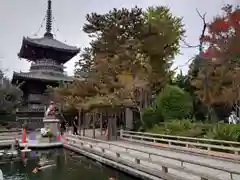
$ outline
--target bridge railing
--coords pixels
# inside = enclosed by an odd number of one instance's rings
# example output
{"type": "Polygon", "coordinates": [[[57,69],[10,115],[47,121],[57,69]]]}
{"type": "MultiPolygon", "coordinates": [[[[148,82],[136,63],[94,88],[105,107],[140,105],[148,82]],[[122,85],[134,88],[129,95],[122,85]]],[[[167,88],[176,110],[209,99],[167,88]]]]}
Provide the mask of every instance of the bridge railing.
{"type": "Polygon", "coordinates": [[[16,139],[21,139],[22,133],[22,131],[12,131],[6,132],[8,131],[2,131],[4,132],[0,132],[0,139],[1,143],[3,141],[14,141],[16,139]]]}
{"type": "MultiPolygon", "coordinates": [[[[124,152],[127,153],[130,151],[141,152],[139,153],[147,154],[148,156],[147,160],[154,164],[162,166],[162,170],[164,173],[168,173],[168,169],[172,169],[185,172],[199,177],[203,180],[220,180],[219,178],[208,175],[209,174],[202,173],[188,169],[187,169],[185,165],[189,165],[190,164],[195,166],[199,166],[223,172],[228,173],[231,180],[233,179],[234,175],[240,175],[240,171],[237,171],[226,168],[221,167],[208,164],[207,163],[197,162],[193,160],[181,159],[183,158],[170,157],[163,154],[144,151],[131,147],[109,142],[96,139],[94,139],[86,137],[73,135],[69,134],[66,141],[70,142],[70,145],[74,145],[77,141],[80,142],[79,146],[83,147],[84,144],[88,144],[91,150],[94,147],[98,147],[100,148],[102,153],[103,153],[107,150],[111,150],[111,147],[115,147],[122,148],[126,151],[124,152]],[[158,160],[157,160],[153,157],[155,156],[168,159],[177,161],[181,165],[175,165],[158,160]],[[106,144],[109,148],[104,148],[97,144],[98,143],[106,144]]],[[[141,157],[135,157],[135,163],[140,164],[141,160],[145,157],[139,158],[141,157]]],[[[116,155],[119,159],[121,156],[121,152],[116,152],[116,155]]]]}
{"type": "Polygon", "coordinates": [[[159,143],[165,144],[169,147],[178,147],[193,148],[202,150],[213,151],[228,153],[238,155],[240,155],[240,142],[228,141],[216,140],[212,139],[200,138],[195,138],[179,136],[175,136],[162,134],[147,133],[130,131],[125,131],[121,130],[120,133],[120,139],[135,142],[151,145],[156,145],[159,143]]]}

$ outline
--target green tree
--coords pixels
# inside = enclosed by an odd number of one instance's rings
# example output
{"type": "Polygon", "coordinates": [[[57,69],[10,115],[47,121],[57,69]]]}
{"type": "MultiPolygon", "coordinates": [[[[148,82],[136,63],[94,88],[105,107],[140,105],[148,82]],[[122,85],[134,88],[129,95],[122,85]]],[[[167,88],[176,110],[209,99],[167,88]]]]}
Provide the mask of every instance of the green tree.
{"type": "Polygon", "coordinates": [[[184,75],[183,75],[182,71],[174,77],[171,84],[174,85],[175,85],[181,88],[190,94],[192,100],[193,106],[193,111],[191,119],[198,120],[202,121],[206,119],[206,107],[200,99],[196,92],[196,87],[193,86],[192,83],[193,80],[196,79],[197,74],[200,68],[200,66],[197,66],[196,63],[198,60],[199,59],[194,59],[192,63],[188,72],[188,74],[184,75]]]}
{"type": "Polygon", "coordinates": [[[173,86],[169,85],[165,87],[162,92],[159,93],[156,100],[156,107],[160,109],[165,120],[176,119],[180,119],[187,118],[191,115],[193,106],[191,97],[188,92],[186,92],[180,88],[176,86],[173,86]]]}
{"type": "Polygon", "coordinates": [[[93,57],[94,59],[93,49],[88,47],[86,49],[85,47],[81,53],[80,58],[79,60],[75,62],[75,69],[74,73],[75,77],[85,78],[89,76],[89,74],[91,71],[91,69],[93,65],[94,60],[93,57]]]}
{"type": "Polygon", "coordinates": [[[136,7],[129,10],[125,8],[119,9],[114,9],[105,14],[92,13],[87,15],[87,22],[82,29],[93,38],[91,45],[92,51],[94,55],[93,59],[94,63],[93,71],[97,72],[97,77],[105,77],[105,81],[104,84],[120,94],[124,94],[124,98],[127,98],[131,100],[133,105],[141,114],[148,105],[149,97],[153,91],[159,91],[168,80],[171,73],[170,68],[174,57],[179,51],[179,42],[184,32],[180,18],[173,16],[168,8],[160,6],[158,7],[150,7],[145,11],[140,8],[136,7]],[[125,93],[121,89],[121,93],[112,87],[112,80],[116,82],[120,81],[120,86],[125,87],[125,93]]]}
{"type": "Polygon", "coordinates": [[[23,93],[22,92],[20,88],[21,84],[19,86],[15,86],[11,85],[11,83],[8,78],[5,77],[3,72],[1,70],[0,73],[1,74],[0,81],[1,81],[0,88],[0,112],[3,113],[12,113],[18,104],[19,105],[21,102],[23,93]]]}
{"type": "Polygon", "coordinates": [[[158,91],[165,85],[171,72],[170,68],[173,59],[179,50],[179,42],[184,32],[181,22],[181,18],[174,17],[168,8],[164,7],[152,7],[145,11],[137,7],[130,9],[123,8],[121,9],[114,9],[105,14],[91,13],[86,16],[87,21],[84,25],[83,29],[92,39],[89,48],[84,49],[80,59],[76,64],[76,68],[75,75],[81,77],[81,72],[87,72],[87,77],[72,84],[71,87],[59,89],[59,94],[64,97],[63,101],[66,105],[71,106],[89,111],[102,108],[112,109],[112,114],[115,118],[117,107],[131,107],[136,110],[142,115],[144,110],[149,104],[149,97],[153,91],[158,91]],[[92,93],[86,94],[90,89],[92,93]]]}
{"type": "Polygon", "coordinates": [[[240,11],[239,6],[225,5],[222,9],[222,14],[215,17],[213,19],[210,23],[206,23],[204,18],[204,23],[207,34],[203,34],[200,38],[200,45],[206,45],[206,49],[204,53],[202,47],[199,55],[196,59],[200,60],[198,64],[198,69],[197,74],[193,80],[192,84],[196,87],[196,91],[199,97],[203,103],[207,105],[208,109],[208,116],[210,121],[213,107],[220,104],[230,107],[233,105],[239,105],[239,86],[240,88],[239,79],[239,51],[240,53],[239,46],[240,43],[239,38],[239,29],[240,11]]]}

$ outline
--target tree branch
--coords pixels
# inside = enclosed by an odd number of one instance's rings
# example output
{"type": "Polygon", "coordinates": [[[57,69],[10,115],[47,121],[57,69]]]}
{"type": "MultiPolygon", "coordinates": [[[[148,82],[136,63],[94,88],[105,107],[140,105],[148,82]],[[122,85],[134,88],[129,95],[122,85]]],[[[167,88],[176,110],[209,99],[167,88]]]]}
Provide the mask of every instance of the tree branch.
{"type": "Polygon", "coordinates": [[[205,12],[202,16],[201,14],[198,10],[197,8],[196,10],[200,18],[202,19],[203,23],[203,27],[202,32],[200,37],[199,52],[200,54],[203,50],[203,43],[202,39],[204,38],[207,26],[206,19],[205,21],[206,14],[205,12]]]}
{"type": "Polygon", "coordinates": [[[207,25],[205,18],[206,17],[206,13],[205,13],[202,15],[198,10],[197,8],[196,10],[200,18],[202,19],[203,23],[203,27],[200,38],[200,41],[199,45],[191,45],[188,43],[183,39],[180,40],[183,42],[184,46],[182,45],[179,46],[182,48],[196,48],[198,47],[200,52],[201,50],[202,52],[203,46],[203,41],[201,41],[203,38],[204,38],[207,25]]]}

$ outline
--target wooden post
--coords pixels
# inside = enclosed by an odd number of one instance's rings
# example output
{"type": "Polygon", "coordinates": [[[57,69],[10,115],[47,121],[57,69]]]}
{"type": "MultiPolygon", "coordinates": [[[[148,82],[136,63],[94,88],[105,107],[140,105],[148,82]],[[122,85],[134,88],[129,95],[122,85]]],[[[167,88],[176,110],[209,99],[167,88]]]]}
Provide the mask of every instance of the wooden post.
{"type": "Polygon", "coordinates": [[[116,152],[117,159],[118,158],[120,157],[120,153],[116,152]]]}
{"type": "Polygon", "coordinates": [[[168,173],[168,168],[164,166],[162,166],[162,170],[164,173],[168,173]]]}
{"type": "Polygon", "coordinates": [[[140,164],[140,159],[136,158],[135,157],[135,162],[136,164],[140,164]]]}

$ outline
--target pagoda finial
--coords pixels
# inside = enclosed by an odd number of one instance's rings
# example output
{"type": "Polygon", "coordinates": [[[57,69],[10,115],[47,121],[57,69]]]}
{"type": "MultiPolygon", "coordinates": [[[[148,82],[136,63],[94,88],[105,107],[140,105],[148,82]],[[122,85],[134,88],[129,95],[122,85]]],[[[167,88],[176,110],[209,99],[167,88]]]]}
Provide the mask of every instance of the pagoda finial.
{"type": "Polygon", "coordinates": [[[48,0],[48,5],[46,17],[46,33],[43,35],[46,37],[53,37],[53,34],[51,33],[52,29],[52,1],[50,0],[48,0]]]}

